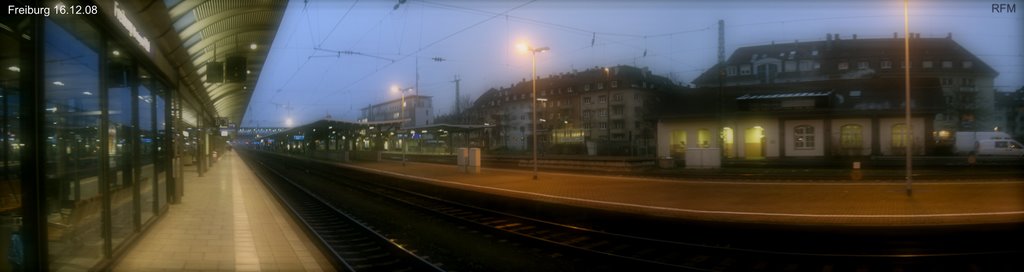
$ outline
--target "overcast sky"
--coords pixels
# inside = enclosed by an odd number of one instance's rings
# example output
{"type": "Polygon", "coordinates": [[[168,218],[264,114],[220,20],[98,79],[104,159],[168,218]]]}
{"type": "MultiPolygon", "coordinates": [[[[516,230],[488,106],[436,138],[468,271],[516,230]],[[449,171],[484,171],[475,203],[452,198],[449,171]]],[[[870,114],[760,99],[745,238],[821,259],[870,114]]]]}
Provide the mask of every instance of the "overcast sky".
{"type": "MultiPolygon", "coordinates": [[[[527,43],[535,47],[548,46],[552,50],[537,55],[538,76],[603,66],[626,65],[649,67],[652,72],[686,85],[717,61],[717,20],[725,20],[726,57],[739,47],[783,42],[824,40],[827,33],[838,33],[847,40],[854,33],[860,38],[891,38],[894,31],[903,36],[903,1],[626,1],[591,1],[569,0],[543,1],[485,1],[409,0],[394,9],[399,0],[339,1],[290,1],[241,126],[282,127],[290,117],[296,126],[321,119],[330,114],[334,119],[355,121],[362,107],[401,97],[391,87],[414,87],[418,61],[420,95],[434,96],[435,113],[450,113],[455,99],[453,76],[461,77],[461,93],[475,99],[489,88],[507,86],[530,77],[530,55],[517,51],[516,43],[527,43]]],[[[922,33],[922,37],[944,37],[951,32],[954,39],[999,72],[995,84],[998,90],[1011,91],[1024,85],[1024,6],[1021,0],[994,1],[910,1],[910,31],[922,33]],[[992,3],[1016,4],[1016,13],[993,13],[992,3]]]]}

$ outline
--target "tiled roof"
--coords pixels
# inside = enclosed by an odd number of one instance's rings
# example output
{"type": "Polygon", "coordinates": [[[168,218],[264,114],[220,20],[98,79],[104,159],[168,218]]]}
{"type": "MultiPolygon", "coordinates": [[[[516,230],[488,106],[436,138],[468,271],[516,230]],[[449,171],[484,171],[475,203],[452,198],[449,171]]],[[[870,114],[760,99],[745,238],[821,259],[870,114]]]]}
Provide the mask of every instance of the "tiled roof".
{"type": "MultiPolygon", "coordinates": [[[[834,76],[839,77],[856,69],[856,62],[887,60],[892,61],[892,69],[874,69],[873,73],[864,74],[902,75],[900,64],[903,60],[904,42],[903,38],[878,38],[876,39],[847,39],[824,41],[781,43],[743,47],[736,49],[724,64],[728,66],[738,66],[744,64],[751,64],[768,59],[783,61],[793,61],[808,60],[817,61],[820,65],[820,69],[799,72],[801,77],[806,75],[807,81],[834,76]],[[849,70],[837,70],[835,64],[841,62],[849,62],[849,70]]],[[[922,71],[920,61],[931,60],[936,62],[936,68],[931,68],[926,72],[960,72],[994,76],[998,74],[993,68],[985,63],[973,53],[964,48],[951,37],[944,38],[912,38],[910,42],[912,70],[922,71]],[[957,71],[938,67],[940,61],[955,61],[957,71]],[[971,67],[962,67],[962,61],[972,61],[971,67]]],[[[717,85],[719,65],[715,64],[692,82],[699,86],[717,85]]],[[[725,76],[725,82],[741,80],[751,75],[725,76]]],[[[873,68],[877,68],[878,63],[872,63],[873,68]]],[[[779,76],[789,72],[779,71],[779,76]]],[[[922,76],[933,76],[917,73],[922,76]]]]}
{"type": "Polygon", "coordinates": [[[757,95],[745,94],[741,96],[736,98],[736,100],[743,100],[766,99],[795,98],[798,97],[816,97],[827,96],[831,94],[831,91],[815,91],[813,92],[792,92],[784,93],[786,92],[771,94],[763,94],[757,95]]]}

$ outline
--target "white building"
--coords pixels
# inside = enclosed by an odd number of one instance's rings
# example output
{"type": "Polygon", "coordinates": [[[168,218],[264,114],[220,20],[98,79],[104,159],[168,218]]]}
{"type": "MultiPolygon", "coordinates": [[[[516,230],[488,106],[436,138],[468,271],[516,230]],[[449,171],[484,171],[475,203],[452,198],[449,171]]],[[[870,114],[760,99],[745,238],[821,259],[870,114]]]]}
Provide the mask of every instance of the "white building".
{"type": "Polygon", "coordinates": [[[359,122],[378,122],[387,121],[404,120],[402,127],[419,127],[433,124],[434,114],[432,106],[432,96],[412,95],[404,97],[405,104],[403,108],[403,98],[396,99],[377,104],[362,108],[359,122]]]}
{"type": "Polygon", "coordinates": [[[940,147],[936,142],[932,120],[944,107],[938,79],[919,78],[912,82],[912,103],[911,136],[907,140],[902,97],[902,79],[863,79],[823,81],[807,83],[775,84],[696,89],[674,97],[670,107],[662,109],[658,124],[658,156],[685,160],[687,153],[709,148],[720,149],[724,158],[755,159],[793,157],[853,157],[875,155],[903,155],[909,143],[914,154],[926,154],[940,147]]]}

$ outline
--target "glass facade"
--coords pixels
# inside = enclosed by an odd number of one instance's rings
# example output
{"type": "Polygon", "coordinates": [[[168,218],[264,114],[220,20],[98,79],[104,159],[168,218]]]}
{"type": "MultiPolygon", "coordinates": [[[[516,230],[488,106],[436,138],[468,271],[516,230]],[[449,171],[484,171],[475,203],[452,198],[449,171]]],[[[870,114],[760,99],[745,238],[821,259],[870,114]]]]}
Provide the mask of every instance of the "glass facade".
{"type": "Polygon", "coordinates": [[[167,208],[172,155],[169,86],[154,70],[150,58],[131,42],[121,42],[88,16],[62,16],[44,17],[18,16],[0,20],[0,102],[0,130],[3,153],[0,163],[0,238],[0,271],[40,270],[83,271],[101,269],[167,208]]]}
{"type": "Polygon", "coordinates": [[[48,245],[52,268],[91,264],[102,259],[103,234],[101,217],[104,192],[99,190],[99,164],[104,154],[100,148],[103,137],[100,126],[102,120],[99,63],[100,38],[97,30],[73,17],[57,19],[64,21],[46,20],[45,25],[43,56],[45,60],[42,86],[45,102],[45,142],[44,167],[47,173],[44,185],[45,191],[44,214],[47,220],[48,245]]]}
{"type": "MultiPolygon", "coordinates": [[[[28,56],[22,50],[27,42],[17,31],[0,30],[0,64],[0,112],[0,130],[2,145],[2,161],[0,161],[0,204],[0,256],[6,256],[0,259],[0,270],[17,270],[24,262],[24,247],[11,244],[15,239],[24,240],[22,225],[22,185],[21,158],[24,145],[22,140],[24,136],[19,117],[21,110],[20,101],[24,93],[22,83],[25,70],[32,69],[22,64],[28,56]]],[[[13,24],[24,23],[28,19],[12,17],[10,21],[4,20],[5,25],[9,23],[13,24]]]]}

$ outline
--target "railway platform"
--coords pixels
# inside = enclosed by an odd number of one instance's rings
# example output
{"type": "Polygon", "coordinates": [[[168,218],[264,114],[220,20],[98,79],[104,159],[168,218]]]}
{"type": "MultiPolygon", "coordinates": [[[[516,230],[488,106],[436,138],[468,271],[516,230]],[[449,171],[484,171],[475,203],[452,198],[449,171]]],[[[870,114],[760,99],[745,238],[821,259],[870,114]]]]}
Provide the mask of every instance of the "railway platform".
{"type": "Polygon", "coordinates": [[[452,187],[533,200],[626,212],[701,221],[766,224],[883,227],[1002,224],[1024,225],[1024,180],[989,181],[957,180],[916,180],[911,184],[912,194],[906,194],[907,183],[895,181],[819,181],[727,180],[669,179],[543,172],[534,181],[532,171],[523,170],[484,168],[478,174],[464,173],[453,165],[408,162],[405,166],[395,161],[338,163],[347,167],[452,187]]]}
{"type": "Polygon", "coordinates": [[[185,189],[181,204],[171,205],[167,214],[150,229],[143,236],[115,266],[113,271],[333,271],[331,264],[248,167],[234,152],[227,152],[203,177],[199,177],[193,168],[185,171],[185,189]]]}

